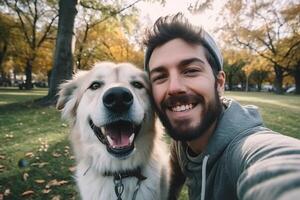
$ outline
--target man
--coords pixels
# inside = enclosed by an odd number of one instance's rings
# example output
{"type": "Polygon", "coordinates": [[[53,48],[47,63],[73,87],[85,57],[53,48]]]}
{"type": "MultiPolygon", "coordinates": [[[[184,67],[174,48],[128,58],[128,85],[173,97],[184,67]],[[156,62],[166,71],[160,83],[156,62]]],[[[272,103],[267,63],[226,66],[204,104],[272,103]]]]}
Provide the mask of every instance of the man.
{"type": "Polygon", "coordinates": [[[146,39],[145,69],[149,74],[152,87],[153,99],[157,113],[167,132],[173,139],[171,146],[171,161],[172,169],[170,199],[177,199],[183,184],[186,183],[190,200],[232,200],[236,199],[251,200],[291,200],[299,199],[300,193],[300,141],[274,132],[264,126],[256,107],[252,106],[241,106],[237,101],[222,98],[225,82],[225,75],[223,71],[223,62],[221,53],[213,39],[205,30],[190,24],[180,13],[174,16],[163,17],[157,20],[152,29],[148,31],[146,39]]]}

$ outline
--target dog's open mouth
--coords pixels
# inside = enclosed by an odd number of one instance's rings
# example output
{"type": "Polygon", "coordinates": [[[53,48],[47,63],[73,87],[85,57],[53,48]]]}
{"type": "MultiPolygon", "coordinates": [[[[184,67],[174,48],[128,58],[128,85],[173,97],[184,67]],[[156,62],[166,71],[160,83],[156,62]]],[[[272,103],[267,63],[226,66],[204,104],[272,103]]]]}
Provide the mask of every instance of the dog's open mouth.
{"type": "Polygon", "coordinates": [[[124,157],[130,154],[134,149],[134,141],[136,137],[140,130],[141,125],[137,125],[129,121],[121,120],[98,127],[94,124],[92,120],[90,118],[89,122],[90,126],[93,130],[98,139],[104,144],[105,144],[109,153],[117,157],[124,157]]]}

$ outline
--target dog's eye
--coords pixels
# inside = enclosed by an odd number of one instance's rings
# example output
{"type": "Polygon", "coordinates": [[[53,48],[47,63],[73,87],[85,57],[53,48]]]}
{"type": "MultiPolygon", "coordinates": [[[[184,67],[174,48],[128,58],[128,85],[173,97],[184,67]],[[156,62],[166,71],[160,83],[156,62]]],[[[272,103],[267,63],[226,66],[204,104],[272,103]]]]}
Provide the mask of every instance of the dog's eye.
{"type": "Polygon", "coordinates": [[[89,89],[94,90],[95,90],[101,87],[103,83],[99,82],[93,82],[89,87],[89,89]]]}
{"type": "Polygon", "coordinates": [[[140,89],[144,87],[143,84],[137,81],[133,81],[131,82],[132,86],[133,86],[138,89],[140,89]]]}

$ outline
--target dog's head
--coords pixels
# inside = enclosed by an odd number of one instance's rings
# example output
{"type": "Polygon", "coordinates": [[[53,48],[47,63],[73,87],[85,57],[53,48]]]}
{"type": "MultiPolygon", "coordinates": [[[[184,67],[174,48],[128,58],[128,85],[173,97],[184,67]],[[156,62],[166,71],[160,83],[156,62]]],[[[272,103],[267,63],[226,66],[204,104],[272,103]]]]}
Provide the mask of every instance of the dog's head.
{"type": "Polygon", "coordinates": [[[89,145],[89,151],[96,151],[105,149],[108,154],[118,158],[126,159],[133,153],[137,145],[143,148],[142,144],[137,144],[141,137],[151,140],[150,136],[145,135],[141,136],[140,133],[149,133],[153,132],[154,122],[154,115],[151,105],[149,95],[149,82],[145,72],[128,63],[117,64],[106,62],[104,63],[99,63],[89,71],[82,72],[78,74],[71,80],[66,82],[61,85],[57,104],[57,108],[61,110],[63,118],[71,120],[73,128],[73,132],[78,135],[76,140],[80,140],[81,145],[89,145]]]}

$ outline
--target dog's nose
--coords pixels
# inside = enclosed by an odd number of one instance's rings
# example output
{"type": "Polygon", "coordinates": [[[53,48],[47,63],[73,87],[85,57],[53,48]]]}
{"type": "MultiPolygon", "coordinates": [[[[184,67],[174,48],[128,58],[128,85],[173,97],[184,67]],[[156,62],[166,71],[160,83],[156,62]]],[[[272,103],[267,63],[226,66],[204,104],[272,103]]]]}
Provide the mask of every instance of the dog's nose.
{"type": "Polygon", "coordinates": [[[127,88],[121,87],[115,87],[106,91],[103,97],[103,102],[106,108],[107,108],[115,112],[121,112],[126,111],[129,109],[133,102],[133,97],[131,93],[127,88]]]}

